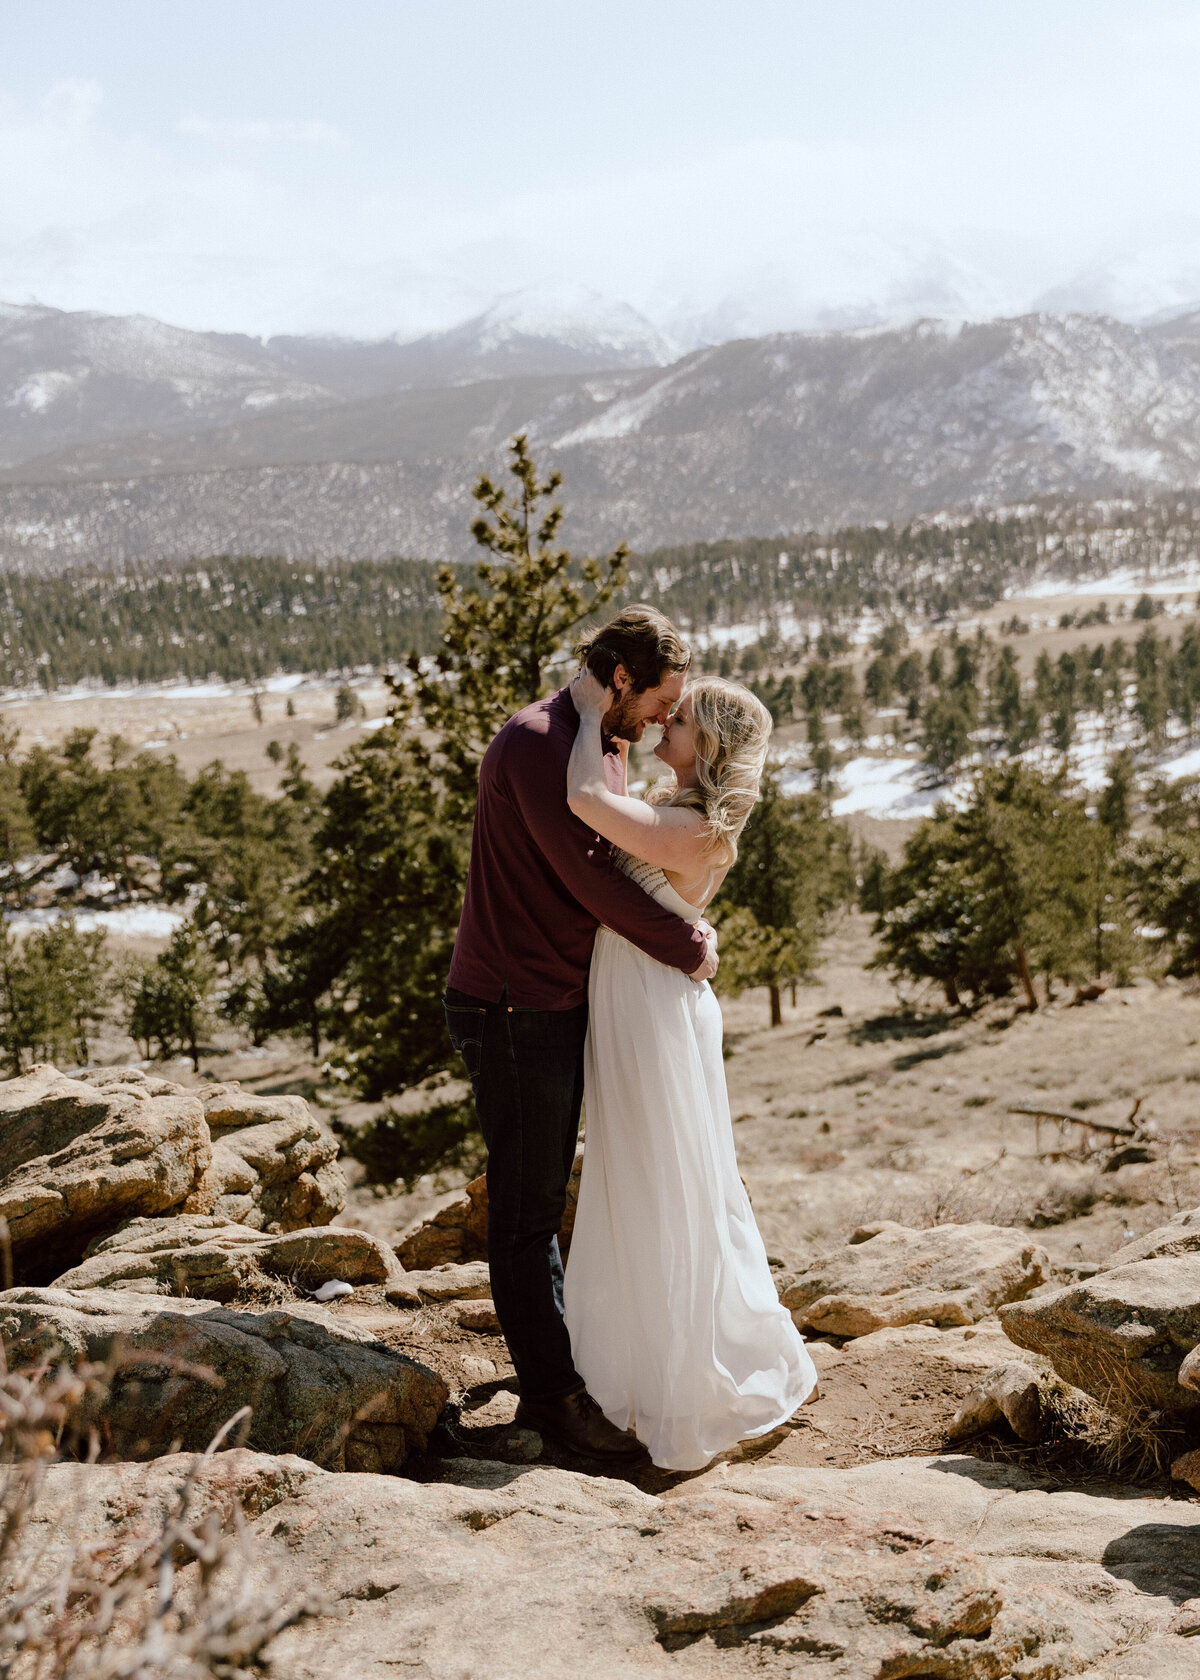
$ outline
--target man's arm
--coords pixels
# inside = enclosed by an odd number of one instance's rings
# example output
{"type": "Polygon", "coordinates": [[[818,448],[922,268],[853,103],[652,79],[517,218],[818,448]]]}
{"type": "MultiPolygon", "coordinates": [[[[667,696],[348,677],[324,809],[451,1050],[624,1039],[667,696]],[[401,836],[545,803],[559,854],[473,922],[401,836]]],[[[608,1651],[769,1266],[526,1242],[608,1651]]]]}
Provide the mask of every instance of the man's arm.
{"type": "Polygon", "coordinates": [[[535,843],[569,891],[591,914],[661,963],[703,980],[715,971],[715,955],[709,968],[709,942],[705,934],[656,902],[610,861],[598,837],[568,810],[565,794],[566,761],[570,751],[559,751],[561,743],[517,733],[510,741],[504,769],[508,790],[535,843]]]}

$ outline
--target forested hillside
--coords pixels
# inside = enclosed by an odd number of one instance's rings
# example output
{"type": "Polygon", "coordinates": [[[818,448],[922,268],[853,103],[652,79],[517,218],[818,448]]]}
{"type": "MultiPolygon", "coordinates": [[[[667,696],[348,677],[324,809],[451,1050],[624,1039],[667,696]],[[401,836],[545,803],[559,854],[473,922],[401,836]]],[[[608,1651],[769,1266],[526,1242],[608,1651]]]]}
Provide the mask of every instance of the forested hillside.
{"type": "MultiPolygon", "coordinates": [[[[185,679],[258,680],[276,671],[325,672],[394,665],[410,651],[432,652],[440,619],[434,562],[404,559],[316,564],[271,557],[228,557],[200,563],[73,571],[53,577],[14,572],[1,576],[0,686],[54,688],[88,679],[109,684],[185,679]]],[[[854,526],[828,533],[690,544],[633,556],[623,597],[651,600],[693,632],[741,624],[802,644],[812,622],[845,629],[865,613],[926,623],[988,606],[1049,571],[1068,576],[1101,575],[1120,566],[1149,581],[1200,557],[1200,497],[1113,504],[1052,502],[1004,514],[916,521],[903,526],[854,526]]]]}

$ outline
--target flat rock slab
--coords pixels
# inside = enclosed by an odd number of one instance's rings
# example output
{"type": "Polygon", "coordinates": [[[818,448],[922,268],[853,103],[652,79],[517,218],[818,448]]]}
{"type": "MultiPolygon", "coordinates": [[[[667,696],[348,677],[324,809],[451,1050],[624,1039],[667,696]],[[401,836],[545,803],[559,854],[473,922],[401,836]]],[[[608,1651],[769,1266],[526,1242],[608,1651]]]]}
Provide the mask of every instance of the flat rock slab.
{"type": "MultiPolygon", "coordinates": [[[[294,1680],[325,1680],[331,1672],[371,1680],[395,1674],[397,1659],[428,1680],[461,1680],[462,1676],[586,1677],[775,1674],[866,1680],[908,1675],[971,1680],[1026,1674],[1049,1680],[1080,1672],[1176,1679],[1164,1664],[1196,1647],[1170,1630],[1194,1560],[1198,1511],[1163,1500],[1061,1500],[1011,1476],[981,1485],[975,1460],[901,1461],[847,1472],[725,1469],[659,1500],[616,1480],[475,1461],[450,1462],[440,1485],[367,1475],[330,1476],[289,1461],[276,1474],[253,1454],[224,1454],[231,1463],[201,1490],[222,1510],[244,1488],[249,1518],[249,1571],[264,1590],[305,1586],[324,1596],[335,1615],[285,1631],[271,1650],[274,1669],[294,1680]],[[1118,1659],[1153,1650],[1160,1668],[1122,1668],[1118,1659]]],[[[181,1480],[186,1463],[174,1459],[157,1466],[62,1466],[48,1477],[52,1502],[74,1499],[117,1545],[127,1544],[137,1502],[162,1503],[168,1464],[181,1480]]]]}
{"type": "Polygon", "coordinates": [[[181,1206],[211,1165],[212,1148],[200,1101],[171,1082],[146,1078],[102,1086],[64,1076],[48,1064],[38,1064],[18,1078],[0,1084],[0,1214],[8,1223],[16,1277],[29,1282],[47,1281],[81,1258],[88,1241],[133,1215],[163,1213],[181,1206]]]}
{"type": "MultiPolygon", "coordinates": [[[[270,1649],[272,1670],[293,1680],[391,1680],[398,1666],[430,1680],[585,1677],[791,1675],[829,1680],[1000,1680],[1011,1675],[1049,1680],[1085,1673],[1097,1680],[1180,1680],[1195,1673],[1196,1642],[1175,1631],[1194,1622],[1185,1607],[1200,1576],[1200,1507],[1173,1501],[1048,1493],[1017,1472],[964,1457],[892,1461],[845,1471],[722,1467],[660,1499],[613,1479],[474,1460],[449,1461],[435,1485],[370,1474],[331,1475],[293,1457],[272,1458],[242,1450],[221,1453],[200,1468],[194,1509],[245,1513],[248,1543],[238,1576],[268,1595],[310,1590],[326,1601],[329,1613],[285,1631],[270,1649]]],[[[194,1462],[179,1454],[152,1464],[59,1465],[49,1470],[37,1517],[19,1544],[45,1552],[48,1568],[69,1524],[120,1559],[169,1504],[194,1462]]]]}
{"type": "Polygon", "coordinates": [[[491,1298],[490,1271],[485,1261],[443,1265],[429,1269],[404,1273],[403,1284],[405,1289],[415,1291],[422,1302],[435,1303],[451,1300],[482,1300],[491,1298]]]}
{"type": "Polygon", "coordinates": [[[912,1229],[890,1222],[860,1228],[846,1244],[812,1262],[785,1290],[782,1297],[799,1329],[842,1337],[858,1337],[886,1327],[926,1324],[944,1328],[971,1324],[994,1313],[1000,1304],[1023,1298],[1045,1281],[1050,1265],[1048,1254],[1020,1230],[983,1224],[949,1224],[927,1229],[912,1229]]]}
{"type": "Polygon", "coordinates": [[[1016,1344],[1047,1357],[1061,1377],[1119,1415],[1138,1416],[1150,1410],[1180,1416],[1200,1410],[1200,1391],[1179,1381],[1185,1358],[1200,1342],[1200,1252],[1186,1251],[1127,1263],[1033,1300],[1006,1305],[998,1313],[1006,1334],[1016,1344]]]}
{"type": "Polygon", "coordinates": [[[214,1216],[183,1215],[172,1218],[131,1220],[114,1233],[93,1243],[81,1264],[53,1281],[56,1288],[132,1289],[138,1292],[229,1302],[266,1274],[294,1279],[301,1287],[312,1288],[334,1279],[354,1285],[399,1284],[403,1275],[391,1247],[365,1232],[331,1225],[280,1234],[267,1233],[214,1216]]]}
{"type": "Polygon", "coordinates": [[[394,1471],[425,1444],[449,1393],[438,1375],[311,1303],[257,1312],[188,1299],[173,1300],[121,1290],[14,1289],[0,1294],[0,1333],[13,1364],[53,1353],[70,1361],[112,1365],[106,1389],[87,1400],[81,1425],[98,1429],[107,1450],[129,1460],[151,1458],[176,1449],[201,1450],[243,1405],[253,1408],[244,1443],[270,1453],[296,1453],[334,1469],[394,1471]]]}

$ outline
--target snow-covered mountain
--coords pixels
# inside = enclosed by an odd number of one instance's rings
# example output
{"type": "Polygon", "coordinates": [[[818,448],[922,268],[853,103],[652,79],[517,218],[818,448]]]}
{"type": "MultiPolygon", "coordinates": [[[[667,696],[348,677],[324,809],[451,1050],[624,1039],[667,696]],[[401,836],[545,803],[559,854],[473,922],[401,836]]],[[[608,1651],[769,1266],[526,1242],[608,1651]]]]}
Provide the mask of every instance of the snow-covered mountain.
{"type": "Polygon", "coordinates": [[[470,486],[480,469],[497,470],[507,437],[526,429],[541,461],[564,470],[570,541],[589,548],[624,539],[640,547],[894,519],[946,508],[1011,504],[1042,495],[1093,496],[1200,488],[1200,311],[1140,326],[1098,316],[1044,313],[979,323],[916,322],[907,326],[765,336],[694,351],[667,366],[404,388],[364,398],[280,403],[225,426],[197,426],[88,444],[0,474],[0,557],[32,563],[227,552],[281,552],[303,556],[469,553],[470,486]]]}
{"type": "Polygon", "coordinates": [[[679,351],[629,306],[582,290],[516,293],[449,331],[408,341],[393,338],[371,342],[313,337],[277,337],[264,342],[245,335],[191,332],[143,316],[117,317],[31,305],[0,304],[0,464],[8,466],[69,447],[135,433],[172,433],[239,422],[268,408],[298,409],[422,386],[450,385],[513,375],[549,376],[615,368],[655,366],[671,361],[679,351]]]}
{"type": "Polygon", "coordinates": [[[0,461],[10,463],[81,441],[162,427],[215,424],[277,404],[328,400],[325,392],[282,367],[277,358],[251,337],[191,332],[143,316],[117,317],[87,312],[66,312],[44,306],[0,304],[0,461]]]}

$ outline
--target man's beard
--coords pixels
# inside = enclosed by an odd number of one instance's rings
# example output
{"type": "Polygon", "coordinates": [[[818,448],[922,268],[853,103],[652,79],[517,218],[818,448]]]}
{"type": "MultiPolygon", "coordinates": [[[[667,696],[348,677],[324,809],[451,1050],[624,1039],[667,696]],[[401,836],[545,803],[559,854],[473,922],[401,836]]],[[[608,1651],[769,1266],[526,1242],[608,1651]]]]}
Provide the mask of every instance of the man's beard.
{"type": "Polygon", "coordinates": [[[615,698],[612,706],[604,719],[604,730],[610,737],[635,743],[641,740],[647,720],[639,715],[639,697],[630,691],[615,698]]]}

